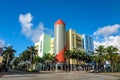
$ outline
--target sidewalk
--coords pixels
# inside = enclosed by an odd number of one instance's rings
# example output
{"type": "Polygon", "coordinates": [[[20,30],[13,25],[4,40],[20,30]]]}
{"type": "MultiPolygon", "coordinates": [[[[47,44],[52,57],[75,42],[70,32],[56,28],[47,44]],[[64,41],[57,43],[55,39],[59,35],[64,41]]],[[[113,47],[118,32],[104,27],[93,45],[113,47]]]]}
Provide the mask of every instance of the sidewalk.
{"type": "Polygon", "coordinates": [[[120,77],[120,72],[115,72],[111,73],[99,73],[102,75],[107,75],[120,77]]]}
{"type": "Polygon", "coordinates": [[[1,79],[4,75],[8,75],[10,73],[8,72],[0,72],[0,77],[1,79]]]}

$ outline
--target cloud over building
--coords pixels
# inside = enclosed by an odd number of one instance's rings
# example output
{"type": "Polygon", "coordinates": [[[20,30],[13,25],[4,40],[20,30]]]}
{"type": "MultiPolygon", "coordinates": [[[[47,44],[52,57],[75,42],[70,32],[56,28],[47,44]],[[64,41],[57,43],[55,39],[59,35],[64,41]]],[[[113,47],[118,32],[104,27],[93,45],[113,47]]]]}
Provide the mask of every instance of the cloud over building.
{"type": "Polygon", "coordinates": [[[45,32],[47,32],[51,34],[52,30],[44,27],[44,24],[40,22],[36,28],[32,22],[33,18],[33,17],[31,13],[27,13],[25,14],[20,14],[19,17],[19,22],[21,23],[22,29],[21,30],[23,34],[24,35],[28,38],[30,38],[34,43],[38,41],[39,41],[39,36],[40,36],[45,32]]]}
{"type": "Polygon", "coordinates": [[[100,45],[109,46],[111,45],[117,47],[119,50],[120,48],[120,32],[119,34],[120,29],[120,25],[119,24],[115,24],[115,25],[104,26],[104,27],[98,29],[98,30],[94,32],[94,40],[95,38],[94,43],[95,48],[100,45]],[[102,37],[101,38],[101,36],[102,36],[102,37]]]}

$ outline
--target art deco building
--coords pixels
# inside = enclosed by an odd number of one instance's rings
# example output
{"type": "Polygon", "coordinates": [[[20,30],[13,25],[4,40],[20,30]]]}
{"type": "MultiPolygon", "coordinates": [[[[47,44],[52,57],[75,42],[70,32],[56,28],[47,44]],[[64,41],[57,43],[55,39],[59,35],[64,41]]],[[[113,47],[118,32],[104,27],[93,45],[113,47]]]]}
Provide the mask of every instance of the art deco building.
{"type": "Polygon", "coordinates": [[[82,36],[82,35],[75,32],[75,30],[69,29],[70,30],[66,31],[66,42],[67,50],[80,49],[78,50],[83,49],[82,36]]]}
{"type": "Polygon", "coordinates": [[[51,37],[50,36],[46,34],[42,34],[40,37],[39,42],[37,42],[35,43],[36,49],[37,51],[38,49],[38,56],[43,57],[44,52],[45,53],[49,53],[51,50],[51,37]]]}

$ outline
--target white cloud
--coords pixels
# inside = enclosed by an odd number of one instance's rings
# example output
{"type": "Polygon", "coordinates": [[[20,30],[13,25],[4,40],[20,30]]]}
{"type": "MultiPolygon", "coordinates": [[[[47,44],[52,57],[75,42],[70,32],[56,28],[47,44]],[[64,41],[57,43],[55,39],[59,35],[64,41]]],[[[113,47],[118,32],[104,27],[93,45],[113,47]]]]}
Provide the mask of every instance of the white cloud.
{"type": "Polygon", "coordinates": [[[100,45],[104,45],[105,47],[108,46],[112,45],[113,46],[118,47],[116,48],[120,49],[120,35],[119,37],[120,34],[118,33],[120,28],[120,25],[118,24],[116,24],[112,26],[106,26],[102,28],[100,28],[96,31],[94,33],[94,47],[96,48],[100,45]],[[101,37],[102,36],[104,37],[101,37]]]}
{"type": "Polygon", "coordinates": [[[44,26],[41,22],[36,29],[32,30],[32,32],[33,32],[31,36],[32,36],[32,40],[33,42],[37,42],[39,40],[39,36],[44,33],[44,26]]]}
{"type": "Polygon", "coordinates": [[[25,14],[20,14],[19,19],[20,24],[21,22],[22,27],[22,31],[25,36],[29,37],[33,34],[32,33],[31,27],[34,25],[31,23],[33,17],[31,17],[33,16],[29,13],[25,14]]]}
{"type": "Polygon", "coordinates": [[[33,15],[32,17],[31,13],[26,13],[28,14],[20,14],[19,19],[20,24],[21,22],[22,28],[22,32],[26,37],[31,38],[31,39],[33,42],[37,42],[39,40],[39,36],[45,32],[46,32],[50,33],[51,35],[50,31],[51,33],[51,30],[47,28],[44,27],[43,23],[39,23],[39,24],[35,29],[31,28],[33,27],[33,22],[32,24],[33,15]]]}
{"type": "Polygon", "coordinates": [[[5,41],[1,39],[0,40],[0,47],[3,47],[5,45],[5,41]]]}
{"type": "Polygon", "coordinates": [[[120,25],[118,24],[116,24],[112,26],[110,25],[106,26],[102,28],[99,28],[95,33],[94,31],[94,35],[97,35],[95,36],[99,35],[104,36],[108,36],[117,32],[118,32],[119,28],[120,30],[120,25]]]}
{"type": "Polygon", "coordinates": [[[94,41],[94,47],[96,48],[100,45],[104,45],[106,47],[111,45],[117,47],[119,50],[120,48],[120,36],[110,36],[106,38],[103,38],[105,39],[101,42],[97,41],[94,41]]]}

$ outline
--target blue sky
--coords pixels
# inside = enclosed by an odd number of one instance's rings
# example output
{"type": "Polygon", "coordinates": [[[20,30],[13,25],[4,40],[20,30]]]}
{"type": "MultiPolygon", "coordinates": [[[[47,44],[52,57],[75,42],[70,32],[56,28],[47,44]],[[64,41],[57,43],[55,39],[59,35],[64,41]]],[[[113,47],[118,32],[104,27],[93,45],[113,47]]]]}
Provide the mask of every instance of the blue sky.
{"type": "Polygon", "coordinates": [[[54,22],[55,24],[56,20],[61,19],[66,23],[66,30],[68,30],[70,28],[75,29],[77,33],[84,34],[82,33],[95,36],[94,37],[94,41],[95,45],[97,45],[104,44],[102,45],[109,44],[114,45],[119,48],[120,48],[120,46],[117,44],[120,44],[120,18],[120,0],[1,0],[0,3],[0,45],[6,45],[4,46],[11,45],[12,45],[15,50],[17,50],[18,51],[14,54],[17,56],[24,50],[29,46],[34,45],[35,40],[32,39],[36,38],[35,34],[38,35],[42,33],[43,32],[50,34],[53,34],[50,32],[53,32],[54,28],[54,22]],[[26,24],[28,25],[31,31],[27,31],[28,29],[25,32],[24,29],[26,24]],[[25,25],[24,22],[24,21],[26,21],[25,25]],[[30,35],[28,34],[29,32],[30,34],[30,35]],[[19,17],[22,16],[21,18],[19,17]]]}

